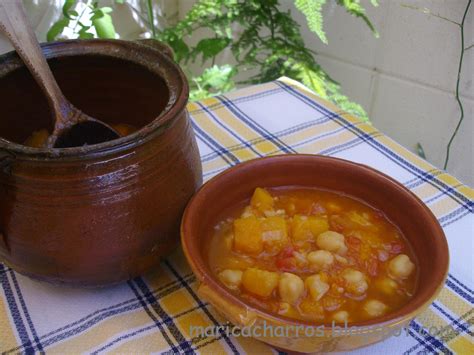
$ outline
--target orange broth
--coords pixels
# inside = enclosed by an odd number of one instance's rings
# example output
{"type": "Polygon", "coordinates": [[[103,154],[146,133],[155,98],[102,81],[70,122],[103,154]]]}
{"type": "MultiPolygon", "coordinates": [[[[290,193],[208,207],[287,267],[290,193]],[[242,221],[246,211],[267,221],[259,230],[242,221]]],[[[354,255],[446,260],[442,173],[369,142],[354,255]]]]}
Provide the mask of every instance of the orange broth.
{"type": "MultiPolygon", "coordinates": [[[[50,136],[50,134],[47,129],[40,129],[42,130],[35,131],[25,140],[24,145],[30,147],[36,148],[40,148],[45,147],[48,140],[50,136]]],[[[123,137],[131,134],[137,131],[137,128],[127,124],[111,124],[110,126],[118,133],[120,137],[123,137]]]]}
{"type": "Polygon", "coordinates": [[[274,189],[256,189],[249,203],[235,207],[215,226],[207,256],[211,269],[227,288],[250,304],[286,317],[323,323],[349,323],[376,318],[399,309],[408,302],[416,289],[417,277],[415,256],[400,230],[381,212],[358,200],[342,194],[318,189],[289,187],[274,189]]]}

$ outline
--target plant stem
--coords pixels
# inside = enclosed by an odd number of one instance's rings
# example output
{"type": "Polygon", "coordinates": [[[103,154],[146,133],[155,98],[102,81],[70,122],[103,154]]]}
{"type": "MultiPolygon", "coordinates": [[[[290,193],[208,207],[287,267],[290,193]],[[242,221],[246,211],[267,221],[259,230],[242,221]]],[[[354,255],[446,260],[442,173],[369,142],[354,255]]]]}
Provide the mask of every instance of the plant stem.
{"type": "Polygon", "coordinates": [[[154,15],[152,3],[152,0],[147,0],[146,6],[147,8],[148,21],[150,25],[152,33],[152,37],[155,38],[156,38],[156,29],[154,23],[154,15]]]}
{"type": "Polygon", "coordinates": [[[469,0],[467,5],[460,25],[461,43],[461,51],[459,63],[457,79],[456,88],[456,99],[458,103],[461,112],[459,120],[453,133],[448,143],[446,150],[446,156],[444,164],[444,169],[446,170],[449,161],[451,146],[455,138],[464,119],[464,111],[462,103],[460,99],[459,92],[460,81],[462,65],[465,48],[464,50],[464,24],[469,8],[471,4],[471,0],[469,0]]]}
{"type": "Polygon", "coordinates": [[[81,19],[85,12],[88,7],[90,8],[90,1],[86,1],[88,2],[85,5],[85,6],[82,11],[76,19],[77,21],[75,25],[74,26],[73,31],[74,33],[76,29],[79,24],[81,19]]]}
{"type": "Polygon", "coordinates": [[[272,39],[276,38],[275,37],[275,28],[273,16],[272,9],[269,9],[270,26],[271,36],[272,39]]]}
{"type": "MultiPolygon", "coordinates": [[[[140,11],[141,10],[139,10],[131,5],[129,2],[128,4],[127,4],[132,11],[144,22],[148,24],[150,27],[151,28],[153,26],[148,23],[148,19],[144,17],[140,11]]],[[[147,12],[148,14],[148,9],[147,12]]]]}

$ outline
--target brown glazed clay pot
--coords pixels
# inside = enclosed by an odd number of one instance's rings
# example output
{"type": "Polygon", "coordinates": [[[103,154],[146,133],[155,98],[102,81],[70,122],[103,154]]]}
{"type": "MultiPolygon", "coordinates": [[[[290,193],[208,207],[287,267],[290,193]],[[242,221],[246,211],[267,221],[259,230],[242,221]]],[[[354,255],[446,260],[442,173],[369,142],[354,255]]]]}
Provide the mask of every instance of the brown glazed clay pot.
{"type": "Polygon", "coordinates": [[[160,43],[132,42],[110,40],[52,42],[42,46],[54,74],[66,97],[85,113],[111,124],[124,123],[140,128],[136,133],[116,140],[91,146],[63,149],[35,149],[21,145],[33,131],[53,126],[46,99],[16,54],[12,52],[0,57],[0,260],[19,272],[36,278],[53,282],[92,286],[113,283],[142,274],[155,265],[179,243],[179,221],[187,202],[202,182],[201,164],[193,131],[185,108],[188,98],[188,86],[182,71],[170,58],[170,51],[160,43]]]}

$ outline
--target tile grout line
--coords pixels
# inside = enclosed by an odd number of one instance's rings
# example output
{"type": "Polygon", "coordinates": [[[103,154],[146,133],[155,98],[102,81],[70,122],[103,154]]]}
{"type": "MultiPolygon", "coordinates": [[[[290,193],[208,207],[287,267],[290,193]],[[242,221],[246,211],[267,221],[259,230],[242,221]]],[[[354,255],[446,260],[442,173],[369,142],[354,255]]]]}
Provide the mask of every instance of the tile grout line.
{"type": "MultiPolygon", "coordinates": [[[[327,59],[360,69],[373,73],[376,73],[382,76],[395,80],[403,82],[409,83],[416,86],[433,91],[437,91],[441,93],[448,94],[453,96],[455,95],[454,90],[443,89],[431,84],[425,83],[415,80],[403,75],[398,75],[398,76],[391,72],[382,70],[378,68],[371,68],[365,65],[353,63],[347,60],[339,58],[335,56],[321,53],[319,52],[317,56],[326,58],[327,59]]],[[[463,99],[474,101],[474,95],[466,95],[465,93],[461,93],[460,96],[463,99]]]]}

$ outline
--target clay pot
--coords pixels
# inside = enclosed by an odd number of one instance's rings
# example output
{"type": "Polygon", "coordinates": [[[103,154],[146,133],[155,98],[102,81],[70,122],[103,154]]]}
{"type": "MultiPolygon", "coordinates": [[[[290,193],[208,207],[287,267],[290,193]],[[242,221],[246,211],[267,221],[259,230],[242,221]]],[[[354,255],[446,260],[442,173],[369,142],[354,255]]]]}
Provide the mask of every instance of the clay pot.
{"type": "Polygon", "coordinates": [[[388,176],[369,167],[337,158],[312,155],[286,155],[256,159],[234,166],[210,180],[197,192],[188,205],[184,214],[181,227],[182,246],[188,261],[199,282],[198,292],[201,297],[212,304],[224,317],[237,326],[254,328],[246,333],[285,351],[308,353],[321,353],[352,350],[375,343],[396,334],[406,335],[401,329],[430,305],[444,286],[449,264],[448,244],[442,229],[437,220],[426,205],[402,185],[388,176]],[[418,284],[412,299],[400,309],[374,319],[350,323],[348,327],[335,327],[331,324],[325,324],[293,319],[271,313],[264,309],[250,304],[225,287],[211,270],[208,263],[206,251],[216,223],[237,205],[243,206],[250,198],[256,187],[278,187],[283,186],[315,187],[335,191],[352,196],[382,211],[401,230],[411,246],[416,257],[418,284]],[[280,335],[271,336],[271,329],[280,335]]]}
{"type": "Polygon", "coordinates": [[[201,164],[193,131],[185,108],[188,98],[188,85],[182,71],[170,58],[170,50],[156,42],[143,43],[112,40],[74,41],[50,43],[42,46],[54,74],[66,97],[85,113],[111,124],[124,123],[140,128],[136,133],[116,140],[91,146],[63,149],[35,149],[21,145],[33,131],[53,126],[46,99],[16,54],[12,52],[0,57],[0,136],[0,260],[19,272],[36,278],[53,282],[92,286],[113,283],[140,275],[154,266],[179,243],[179,220],[187,202],[202,182],[201,164]]]}

